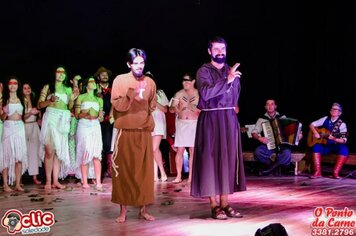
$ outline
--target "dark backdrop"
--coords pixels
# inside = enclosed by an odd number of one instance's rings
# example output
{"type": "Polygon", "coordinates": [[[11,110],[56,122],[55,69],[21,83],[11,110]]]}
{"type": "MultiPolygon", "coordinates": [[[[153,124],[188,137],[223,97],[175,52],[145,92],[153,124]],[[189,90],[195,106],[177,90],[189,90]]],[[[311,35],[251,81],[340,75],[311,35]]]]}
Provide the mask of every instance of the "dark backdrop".
{"type": "MultiPolygon", "coordinates": [[[[350,0],[338,1],[326,0],[322,1],[278,0],[274,1],[256,0],[235,1],[213,0],[154,0],[150,1],[104,0],[99,1],[79,0],[63,1],[31,0],[26,1],[6,1],[0,4],[0,78],[3,82],[8,75],[17,75],[21,81],[30,81],[38,94],[40,88],[53,77],[56,65],[65,65],[71,78],[77,73],[85,77],[94,73],[98,67],[104,66],[112,70],[115,75],[128,71],[125,62],[126,52],[133,47],[144,48],[148,55],[146,70],[150,70],[155,76],[157,85],[164,90],[169,98],[181,87],[181,78],[184,72],[195,73],[201,64],[208,61],[207,46],[208,39],[216,35],[224,37],[228,43],[228,63],[240,62],[242,90],[240,98],[240,125],[254,123],[264,111],[264,102],[268,97],[277,98],[279,111],[291,117],[298,118],[304,125],[303,132],[307,135],[309,122],[328,114],[332,102],[336,101],[342,104],[344,108],[343,118],[347,122],[350,135],[349,144],[351,151],[356,152],[354,137],[356,115],[354,109],[353,88],[351,84],[354,78],[355,58],[355,37],[353,33],[356,26],[355,2],[350,0]]],[[[244,148],[249,149],[252,141],[244,141],[244,148]]],[[[305,139],[299,148],[303,150],[305,146],[305,139]]]]}

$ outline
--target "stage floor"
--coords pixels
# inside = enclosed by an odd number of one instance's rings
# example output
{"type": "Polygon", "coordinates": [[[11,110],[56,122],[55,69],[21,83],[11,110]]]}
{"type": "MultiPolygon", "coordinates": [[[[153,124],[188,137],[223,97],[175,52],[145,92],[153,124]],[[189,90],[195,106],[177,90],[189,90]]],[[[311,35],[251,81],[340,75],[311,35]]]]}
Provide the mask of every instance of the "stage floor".
{"type": "MultiPolygon", "coordinates": [[[[74,235],[78,236],[85,235],[184,235],[253,236],[258,228],[263,228],[272,223],[282,223],[289,235],[294,236],[312,235],[311,224],[317,220],[319,222],[327,220],[324,210],[331,210],[327,207],[334,207],[341,214],[345,214],[344,218],[336,217],[333,221],[355,222],[356,218],[356,185],[356,180],[350,178],[337,180],[329,178],[324,178],[312,180],[306,177],[300,176],[266,177],[247,176],[247,191],[236,193],[230,196],[230,205],[237,209],[245,216],[240,219],[230,219],[222,221],[214,220],[210,217],[209,205],[207,199],[197,199],[190,196],[190,186],[184,181],[178,185],[169,182],[174,178],[170,177],[168,182],[159,182],[155,183],[156,198],[154,203],[148,207],[149,212],[156,217],[155,221],[149,222],[138,218],[138,208],[130,207],[126,222],[121,224],[116,223],[115,219],[119,213],[119,206],[111,202],[111,178],[104,179],[105,192],[98,192],[93,189],[85,190],[73,182],[67,183],[67,190],[54,190],[46,193],[42,186],[25,185],[27,192],[23,193],[4,193],[1,188],[0,197],[0,210],[2,218],[9,209],[15,209],[24,214],[28,213],[32,210],[40,210],[54,213],[55,222],[48,233],[43,233],[35,235],[74,235]],[[318,220],[313,213],[318,206],[321,211],[318,220]]],[[[0,235],[8,235],[4,227],[0,227],[0,235]]],[[[342,227],[334,227],[340,236],[342,227]]],[[[314,231],[315,235],[330,235],[321,233],[314,231]]],[[[356,234],[355,226],[352,233],[356,234]]]]}

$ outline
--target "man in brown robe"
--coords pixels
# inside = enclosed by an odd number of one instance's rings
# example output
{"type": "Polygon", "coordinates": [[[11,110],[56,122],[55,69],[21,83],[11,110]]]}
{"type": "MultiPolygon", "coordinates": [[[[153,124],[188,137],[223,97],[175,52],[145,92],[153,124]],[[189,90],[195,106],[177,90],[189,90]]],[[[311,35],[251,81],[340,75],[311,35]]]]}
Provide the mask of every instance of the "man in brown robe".
{"type": "Polygon", "coordinates": [[[113,155],[112,192],[112,202],[120,205],[120,214],[115,222],[121,223],[125,222],[127,213],[127,206],[140,206],[139,218],[151,221],[155,218],[147,212],[146,205],[154,202],[154,195],[153,152],[151,134],[154,127],[154,122],[151,114],[154,110],[156,106],[156,86],[153,80],[143,74],[146,58],[145,52],[141,49],[134,48],[129,50],[127,66],[132,70],[128,73],[119,75],[115,78],[112,88],[111,101],[114,111],[115,122],[114,127],[118,129],[118,134],[113,155]]]}

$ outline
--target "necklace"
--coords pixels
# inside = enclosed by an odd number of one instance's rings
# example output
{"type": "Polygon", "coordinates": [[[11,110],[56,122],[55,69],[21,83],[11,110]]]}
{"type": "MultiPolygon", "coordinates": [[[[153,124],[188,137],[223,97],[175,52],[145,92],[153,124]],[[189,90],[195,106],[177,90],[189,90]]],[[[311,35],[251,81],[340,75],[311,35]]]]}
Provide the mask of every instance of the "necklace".
{"type": "Polygon", "coordinates": [[[9,103],[18,103],[19,101],[18,97],[10,97],[9,99],[9,103]]]}

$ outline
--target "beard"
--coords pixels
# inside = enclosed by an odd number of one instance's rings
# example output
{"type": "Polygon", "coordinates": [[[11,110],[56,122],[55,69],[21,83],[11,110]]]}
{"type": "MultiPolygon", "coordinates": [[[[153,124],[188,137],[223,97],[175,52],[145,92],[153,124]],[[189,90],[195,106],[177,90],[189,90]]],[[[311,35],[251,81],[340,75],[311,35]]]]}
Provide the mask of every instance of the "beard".
{"type": "Polygon", "coordinates": [[[211,55],[211,59],[215,62],[219,64],[221,64],[225,63],[226,59],[226,56],[223,54],[219,54],[215,55],[215,57],[211,55]]]}
{"type": "Polygon", "coordinates": [[[134,77],[139,78],[141,78],[143,74],[143,70],[139,71],[132,71],[132,72],[134,76],[134,77]]]}
{"type": "Polygon", "coordinates": [[[108,82],[109,78],[107,77],[101,77],[100,79],[100,83],[101,82],[105,83],[108,82]]]}

